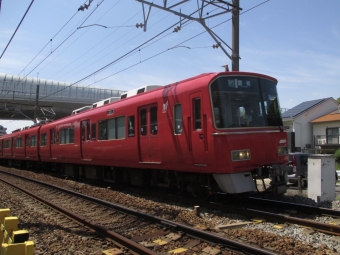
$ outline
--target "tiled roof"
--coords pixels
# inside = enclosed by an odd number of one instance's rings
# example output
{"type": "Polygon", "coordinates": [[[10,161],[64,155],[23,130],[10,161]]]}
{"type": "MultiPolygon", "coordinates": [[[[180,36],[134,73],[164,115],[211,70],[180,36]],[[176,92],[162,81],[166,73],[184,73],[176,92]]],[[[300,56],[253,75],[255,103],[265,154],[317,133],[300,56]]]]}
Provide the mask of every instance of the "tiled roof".
{"type": "Polygon", "coordinates": [[[290,109],[283,113],[282,114],[282,118],[292,118],[297,116],[315,106],[318,104],[319,104],[332,98],[330,97],[331,98],[326,98],[309,101],[303,102],[300,104],[290,109]]]}
{"type": "Polygon", "coordinates": [[[310,122],[313,123],[329,122],[336,121],[340,121],[340,108],[335,111],[333,111],[333,112],[326,115],[320,117],[310,122]]]}

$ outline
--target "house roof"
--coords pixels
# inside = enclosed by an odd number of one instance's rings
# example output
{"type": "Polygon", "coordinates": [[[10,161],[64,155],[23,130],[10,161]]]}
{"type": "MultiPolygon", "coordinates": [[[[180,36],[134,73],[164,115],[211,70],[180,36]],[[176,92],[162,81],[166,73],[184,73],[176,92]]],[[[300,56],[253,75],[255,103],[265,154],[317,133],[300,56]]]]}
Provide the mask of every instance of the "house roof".
{"type": "Polygon", "coordinates": [[[282,118],[293,118],[303,113],[317,105],[330,99],[333,99],[330,97],[328,98],[326,98],[314,100],[303,102],[296,106],[290,109],[283,113],[282,114],[282,118]]]}
{"type": "Polygon", "coordinates": [[[330,113],[320,117],[310,122],[313,123],[330,122],[335,121],[340,121],[340,106],[338,109],[330,113]]]}

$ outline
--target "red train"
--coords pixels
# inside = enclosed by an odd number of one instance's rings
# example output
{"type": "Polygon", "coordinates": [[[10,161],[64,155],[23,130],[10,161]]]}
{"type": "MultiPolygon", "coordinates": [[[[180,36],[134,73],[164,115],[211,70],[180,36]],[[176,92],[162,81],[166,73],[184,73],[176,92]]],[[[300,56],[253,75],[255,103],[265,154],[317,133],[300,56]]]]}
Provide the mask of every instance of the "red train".
{"type": "Polygon", "coordinates": [[[4,163],[29,167],[43,166],[70,176],[143,186],[152,186],[164,189],[176,189],[180,191],[189,191],[197,197],[209,192],[220,191],[228,193],[242,193],[256,190],[256,179],[272,178],[271,188],[273,192],[284,193],[286,189],[286,166],[288,162],[287,147],[287,135],[283,128],[276,86],[277,80],[268,76],[255,73],[230,71],[232,72],[208,73],[148,91],[132,96],[127,93],[120,100],[51,122],[30,127],[0,137],[0,157],[4,163]]]}

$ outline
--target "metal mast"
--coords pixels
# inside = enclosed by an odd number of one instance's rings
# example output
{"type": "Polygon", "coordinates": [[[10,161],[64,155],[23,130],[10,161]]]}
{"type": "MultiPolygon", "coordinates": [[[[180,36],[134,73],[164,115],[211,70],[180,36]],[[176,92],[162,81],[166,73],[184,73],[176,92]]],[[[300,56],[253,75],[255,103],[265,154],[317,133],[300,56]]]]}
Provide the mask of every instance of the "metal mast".
{"type": "Polygon", "coordinates": [[[239,0],[233,0],[233,4],[235,7],[232,12],[232,52],[233,50],[232,57],[232,70],[235,71],[239,71],[239,0]]]}
{"type": "Polygon", "coordinates": [[[173,8],[191,0],[180,0],[168,7],[168,0],[163,0],[163,6],[154,4],[154,3],[143,0],[135,0],[142,3],[143,14],[144,18],[144,22],[136,25],[138,27],[143,27],[145,32],[147,28],[147,23],[152,6],[153,7],[172,13],[180,17],[179,25],[174,29],[175,33],[181,30],[182,21],[186,19],[196,21],[200,23],[214,40],[216,43],[213,48],[220,48],[228,57],[232,62],[232,71],[239,71],[239,11],[242,10],[239,6],[239,0],[233,0],[233,4],[230,3],[223,0],[197,0],[197,10],[191,14],[187,15],[172,9],[173,8]],[[233,20],[233,37],[232,48],[226,43],[215,33],[207,26],[205,21],[214,17],[224,14],[230,12],[231,12],[233,16],[232,20],[233,20]],[[219,11],[212,15],[203,16],[205,12],[204,12],[209,6],[218,7],[219,11]],[[144,5],[149,5],[148,13],[146,15],[144,5]],[[231,54],[229,54],[224,46],[225,46],[231,50],[231,54]],[[195,13],[196,17],[193,17],[195,13]]]}

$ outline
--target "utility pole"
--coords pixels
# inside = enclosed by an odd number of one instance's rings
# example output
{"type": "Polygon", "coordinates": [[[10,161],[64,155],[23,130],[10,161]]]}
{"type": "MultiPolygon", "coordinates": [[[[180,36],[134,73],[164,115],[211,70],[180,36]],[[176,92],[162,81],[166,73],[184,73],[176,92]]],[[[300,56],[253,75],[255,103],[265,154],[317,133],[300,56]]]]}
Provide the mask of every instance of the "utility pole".
{"type": "Polygon", "coordinates": [[[34,111],[34,117],[33,121],[35,125],[37,122],[37,114],[38,116],[37,112],[39,108],[39,94],[40,82],[38,77],[39,73],[37,75],[37,82],[36,93],[36,97],[34,111]]]}
{"type": "Polygon", "coordinates": [[[233,5],[237,8],[233,8],[232,13],[232,60],[232,71],[239,71],[239,9],[239,0],[233,0],[233,5]]]}

